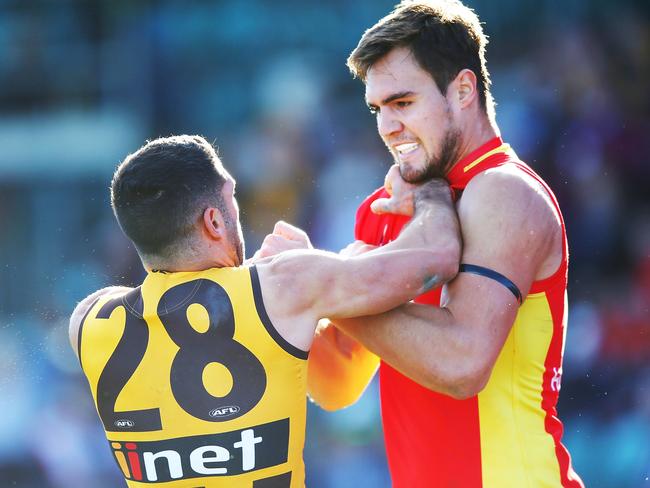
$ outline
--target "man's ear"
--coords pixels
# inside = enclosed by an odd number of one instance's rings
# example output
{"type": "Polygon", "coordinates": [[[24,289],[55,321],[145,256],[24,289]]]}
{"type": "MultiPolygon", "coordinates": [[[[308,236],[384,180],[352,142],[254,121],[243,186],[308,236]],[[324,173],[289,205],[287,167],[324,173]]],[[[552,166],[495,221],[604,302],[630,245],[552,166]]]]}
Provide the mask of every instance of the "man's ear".
{"type": "Polygon", "coordinates": [[[220,211],[213,207],[208,207],[203,214],[203,227],[206,234],[212,239],[217,240],[221,240],[225,238],[225,224],[220,211]]]}
{"type": "Polygon", "coordinates": [[[463,69],[458,74],[453,83],[454,83],[456,90],[455,94],[460,108],[463,109],[468,107],[478,95],[477,88],[477,79],[475,73],[469,69],[463,69]]]}

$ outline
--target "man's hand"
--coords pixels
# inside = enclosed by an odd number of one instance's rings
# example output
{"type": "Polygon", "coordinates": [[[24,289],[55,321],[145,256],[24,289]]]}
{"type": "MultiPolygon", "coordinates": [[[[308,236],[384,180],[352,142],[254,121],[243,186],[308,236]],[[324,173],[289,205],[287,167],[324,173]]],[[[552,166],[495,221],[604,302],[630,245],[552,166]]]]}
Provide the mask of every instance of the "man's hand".
{"type": "Polygon", "coordinates": [[[258,260],[276,255],[284,251],[296,249],[312,249],[313,247],[307,234],[301,229],[283,221],[278,221],[275,225],[272,233],[266,236],[260,248],[247,262],[251,264],[258,260]]]}
{"type": "Polygon", "coordinates": [[[352,257],[360,255],[373,250],[377,248],[377,246],[371,245],[364,242],[360,240],[356,240],[347,246],[339,252],[339,255],[343,257],[352,257]]]}
{"type": "Polygon", "coordinates": [[[424,196],[431,198],[432,196],[442,199],[451,199],[451,191],[446,181],[442,179],[433,179],[421,184],[411,184],[402,179],[399,169],[399,165],[395,164],[389,170],[385,178],[384,186],[390,197],[377,199],[371,205],[371,210],[376,214],[382,214],[387,213],[400,215],[411,216],[415,213],[415,206],[418,199],[424,196]]]}
{"type": "Polygon", "coordinates": [[[380,198],[371,203],[371,209],[374,213],[379,214],[389,213],[401,215],[412,216],[415,210],[414,205],[414,192],[417,186],[406,182],[402,178],[397,164],[393,164],[385,177],[384,186],[391,198],[380,198]]]}

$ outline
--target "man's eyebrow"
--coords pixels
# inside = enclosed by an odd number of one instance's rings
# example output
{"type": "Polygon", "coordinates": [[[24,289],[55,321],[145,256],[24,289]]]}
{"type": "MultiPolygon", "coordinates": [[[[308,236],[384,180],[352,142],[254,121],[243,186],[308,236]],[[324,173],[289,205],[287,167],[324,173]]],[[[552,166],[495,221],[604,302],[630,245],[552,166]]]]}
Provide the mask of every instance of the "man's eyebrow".
{"type": "MultiPolygon", "coordinates": [[[[416,93],[412,91],[401,91],[403,92],[398,92],[390,95],[382,100],[380,104],[384,105],[388,104],[395,100],[407,97],[412,96],[416,93]]],[[[374,107],[375,105],[367,101],[366,100],[366,104],[370,107],[374,107]]]]}

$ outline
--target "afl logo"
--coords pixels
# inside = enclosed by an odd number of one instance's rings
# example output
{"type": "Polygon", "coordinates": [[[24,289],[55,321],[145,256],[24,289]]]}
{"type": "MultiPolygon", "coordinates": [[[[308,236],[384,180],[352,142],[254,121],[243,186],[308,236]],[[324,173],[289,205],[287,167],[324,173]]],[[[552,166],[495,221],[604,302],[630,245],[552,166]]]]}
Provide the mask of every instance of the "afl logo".
{"type": "Polygon", "coordinates": [[[208,413],[212,417],[218,418],[227,417],[236,414],[241,410],[238,406],[225,406],[223,407],[219,407],[212,410],[208,413]]]}
{"type": "Polygon", "coordinates": [[[131,428],[135,426],[135,422],[131,420],[125,419],[119,419],[121,420],[116,420],[114,423],[115,426],[119,428],[131,428]]]}

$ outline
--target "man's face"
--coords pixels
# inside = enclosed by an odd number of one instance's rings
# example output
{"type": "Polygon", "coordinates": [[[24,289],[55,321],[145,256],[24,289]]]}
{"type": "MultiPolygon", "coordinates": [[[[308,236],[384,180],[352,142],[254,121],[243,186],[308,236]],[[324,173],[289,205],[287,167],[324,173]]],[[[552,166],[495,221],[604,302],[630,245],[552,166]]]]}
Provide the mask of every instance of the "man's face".
{"type": "Polygon", "coordinates": [[[244,243],[241,225],[239,218],[239,208],[236,198],[234,197],[235,183],[234,179],[228,174],[226,182],[223,184],[222,194],[226,207],[227,212],[223,216],[227,233],[229,251],[236,265],[242,265],[244,258],[244,243]]]}
{"type": "Polygon", "coordinates": [[[432,77],[420,67],[408,48],[394,48],[368,70],[366,81],[366,101],[369,107],[376,115],[378,132],[399,166],[402,177],[408,182],[416,183],[435,177],[444,177],[457,159],[460,141],[460,131],[456,128],[447,99],[440,91],[432,77]]]}

